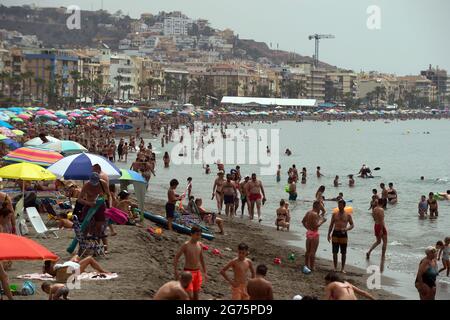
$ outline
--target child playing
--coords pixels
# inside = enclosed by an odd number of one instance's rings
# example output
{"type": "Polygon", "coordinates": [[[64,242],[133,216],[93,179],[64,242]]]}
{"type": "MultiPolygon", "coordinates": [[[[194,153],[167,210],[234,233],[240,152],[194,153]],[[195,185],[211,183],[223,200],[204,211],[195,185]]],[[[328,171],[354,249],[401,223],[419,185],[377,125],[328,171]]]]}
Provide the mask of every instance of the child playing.
{"type": "Polygon", "coordinates": [[[426,214],[427,216],[428,208],[428,202],[425,195],[423,195],[422,194],[421,199],[418,205],[418,213],[420,218],[425,218],[426,214]]]}
{"type": "Polygon", "coordinates": [[[448,278],[450,271],[450,260],[449,256],[450,248],[449,250],[450,242],[450,237],[446,237],[443,244],[441,240],[437,243],[436,247],[439,251],[438,258],[439,261],[441,257],[442,254],[442,258],[443,268],[438,271],[439,273],[445,270],[447,270],[446,274],[448,278]]]}
{"type": "Polygon", "coordinates": [[[68,298],[69,290],[66,285],[62,284],[53,284],[47,281],[45,281],[41,286],[42,290],[46,293],[49,294],[49,300],[60,300],[64,299],[65,300],[69,300],[68,298]]]}
{"type": "Polygon", "coordinates": [[[255,276],[255,273],[252,262],[251,260],[247,258],[248,252],[248,247],[245,243],[241,243],[238,247],[238,257],[232,260],[222,269],[220,273],[231,286],[232,296],[232,300],[249,300],[249,296],[247,292],[247,272],[250,271],[252,280],[255,276]],[[226,273],[229,268],[232,268],[234,273],[234,280],[231,280],[226,273]]]}

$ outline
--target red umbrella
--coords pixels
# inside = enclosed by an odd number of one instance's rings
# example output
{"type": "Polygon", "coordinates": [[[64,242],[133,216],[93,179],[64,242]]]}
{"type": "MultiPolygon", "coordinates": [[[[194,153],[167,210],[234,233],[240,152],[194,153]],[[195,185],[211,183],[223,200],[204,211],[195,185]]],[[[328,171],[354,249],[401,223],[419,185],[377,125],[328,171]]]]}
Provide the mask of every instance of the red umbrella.
{"type": "Polygon", "coordinates": [[[57,256],[44,247],[38,243],[30,239],[12,234],[0,233],[0,260],[12,261],[13,260],[50,260],[54,261],[58,260],[58,256],[57,256]]]}

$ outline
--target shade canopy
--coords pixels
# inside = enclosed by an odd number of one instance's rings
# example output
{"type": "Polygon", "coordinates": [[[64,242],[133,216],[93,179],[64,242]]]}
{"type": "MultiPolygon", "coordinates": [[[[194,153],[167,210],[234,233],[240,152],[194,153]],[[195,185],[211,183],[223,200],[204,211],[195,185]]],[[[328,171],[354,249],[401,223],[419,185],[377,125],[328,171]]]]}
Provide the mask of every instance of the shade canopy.
{"type": "Polygon", "coordinates": [[[57,152],[48,150],[44,150],[36,148],[28,147],[23,147],[14,150],[7,154],[3,159],[8,162],[25,162],[39,165],[45,167],[47,167],[53,164],[59,160],[63,158],[63,156],[57,152]]]}
{"type": "Polygon", "coordinates": [[[56,176],[46,169],[34,164],[26,163],[19,163],[10,165],[0,168],[0,177],[7,179],[17,179],[29,181],[56,180],[56,176]]]}
{"type": "Polygon", "coordinates": [[[50,171],[60,178],[76,180],[89,180],[92,173],[92,166],[96,164],[100,165],[101,169],[111,180],[120,178],[121,174],[120,170],[106,158],[94,154],[86,153],[72,155],[58,161],[48,168],[50,171]]]}
{"type": "Polygon", "coordinates": [[[28,238],[11,234],[0,233],[0,260],[12,261],[13,260],[50,260],[54,261],[58,260],[58,256],[57,256],[46,248],[40,244],[28,238]]]}

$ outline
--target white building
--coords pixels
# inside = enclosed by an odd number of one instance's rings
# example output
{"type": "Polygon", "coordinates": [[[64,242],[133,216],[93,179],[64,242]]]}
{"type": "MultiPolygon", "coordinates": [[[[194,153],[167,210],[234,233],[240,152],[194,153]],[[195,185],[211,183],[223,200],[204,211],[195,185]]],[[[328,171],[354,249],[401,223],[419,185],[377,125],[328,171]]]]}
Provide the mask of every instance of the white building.
{"type": "Polygon", "coordinates": [[[182,16],[172,16],[164,19],[164,21],[163,32],[165,36],[169,36],[188,35],[188,29],[190,25],[191,23],[192,25],[192,20],[186,17],[182,16]]]}
{"type": "MultiPolygon", "coordinates": [[[[127,55],[121,54],[111,55],[110,62],[110,81],[112,88],[113,96],[117,99],[118,86],[118,82],[115,78],[120,75],[123,79],[119,82],[121,87],[126,86],[133,86],[133,88],[129,90],[126,90],[124,96],[125,100],[131,99],[131,96],[137,95],[139,91],[138,87],[139,77],[139,70],[131,57],[127,55]],[[130,93],[130,96],[127,94],[130,93]]],[[[122,99],[123,95],[123,91],[121,88],[120,99],[122,99]]]]}

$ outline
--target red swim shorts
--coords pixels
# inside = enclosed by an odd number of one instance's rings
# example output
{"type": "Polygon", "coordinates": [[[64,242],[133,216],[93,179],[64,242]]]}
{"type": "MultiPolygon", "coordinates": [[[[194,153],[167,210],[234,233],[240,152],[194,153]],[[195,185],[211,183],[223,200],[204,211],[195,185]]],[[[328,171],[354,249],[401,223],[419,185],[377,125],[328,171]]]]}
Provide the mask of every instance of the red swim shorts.
{"type": "Polygon", "coordinates": [[[192,280],[187,289],[185,291],[196,292],[200,291],[202,283],[202,274],[200,270],[183,269],[185,270],[183,271],[187,271],[191,273],[192,275],[192,280]]]}
{"type": "Polygon", "coordinates": [[[382,228],[380,224],[375,224],[374,227],[375,236],[378,237],[382,236],[381,235],[381,231],[383,231],[383,235],[387,235],[387,231],[384,225],[383,228],[382,228]]]}
{"type": "Polygon", "coordinates": [[[250,194],[249,196],[249,200],[250,202],[254,202],[260,199],[262,199],[262,195],[259,193],[255,194],[250,194]]]}

